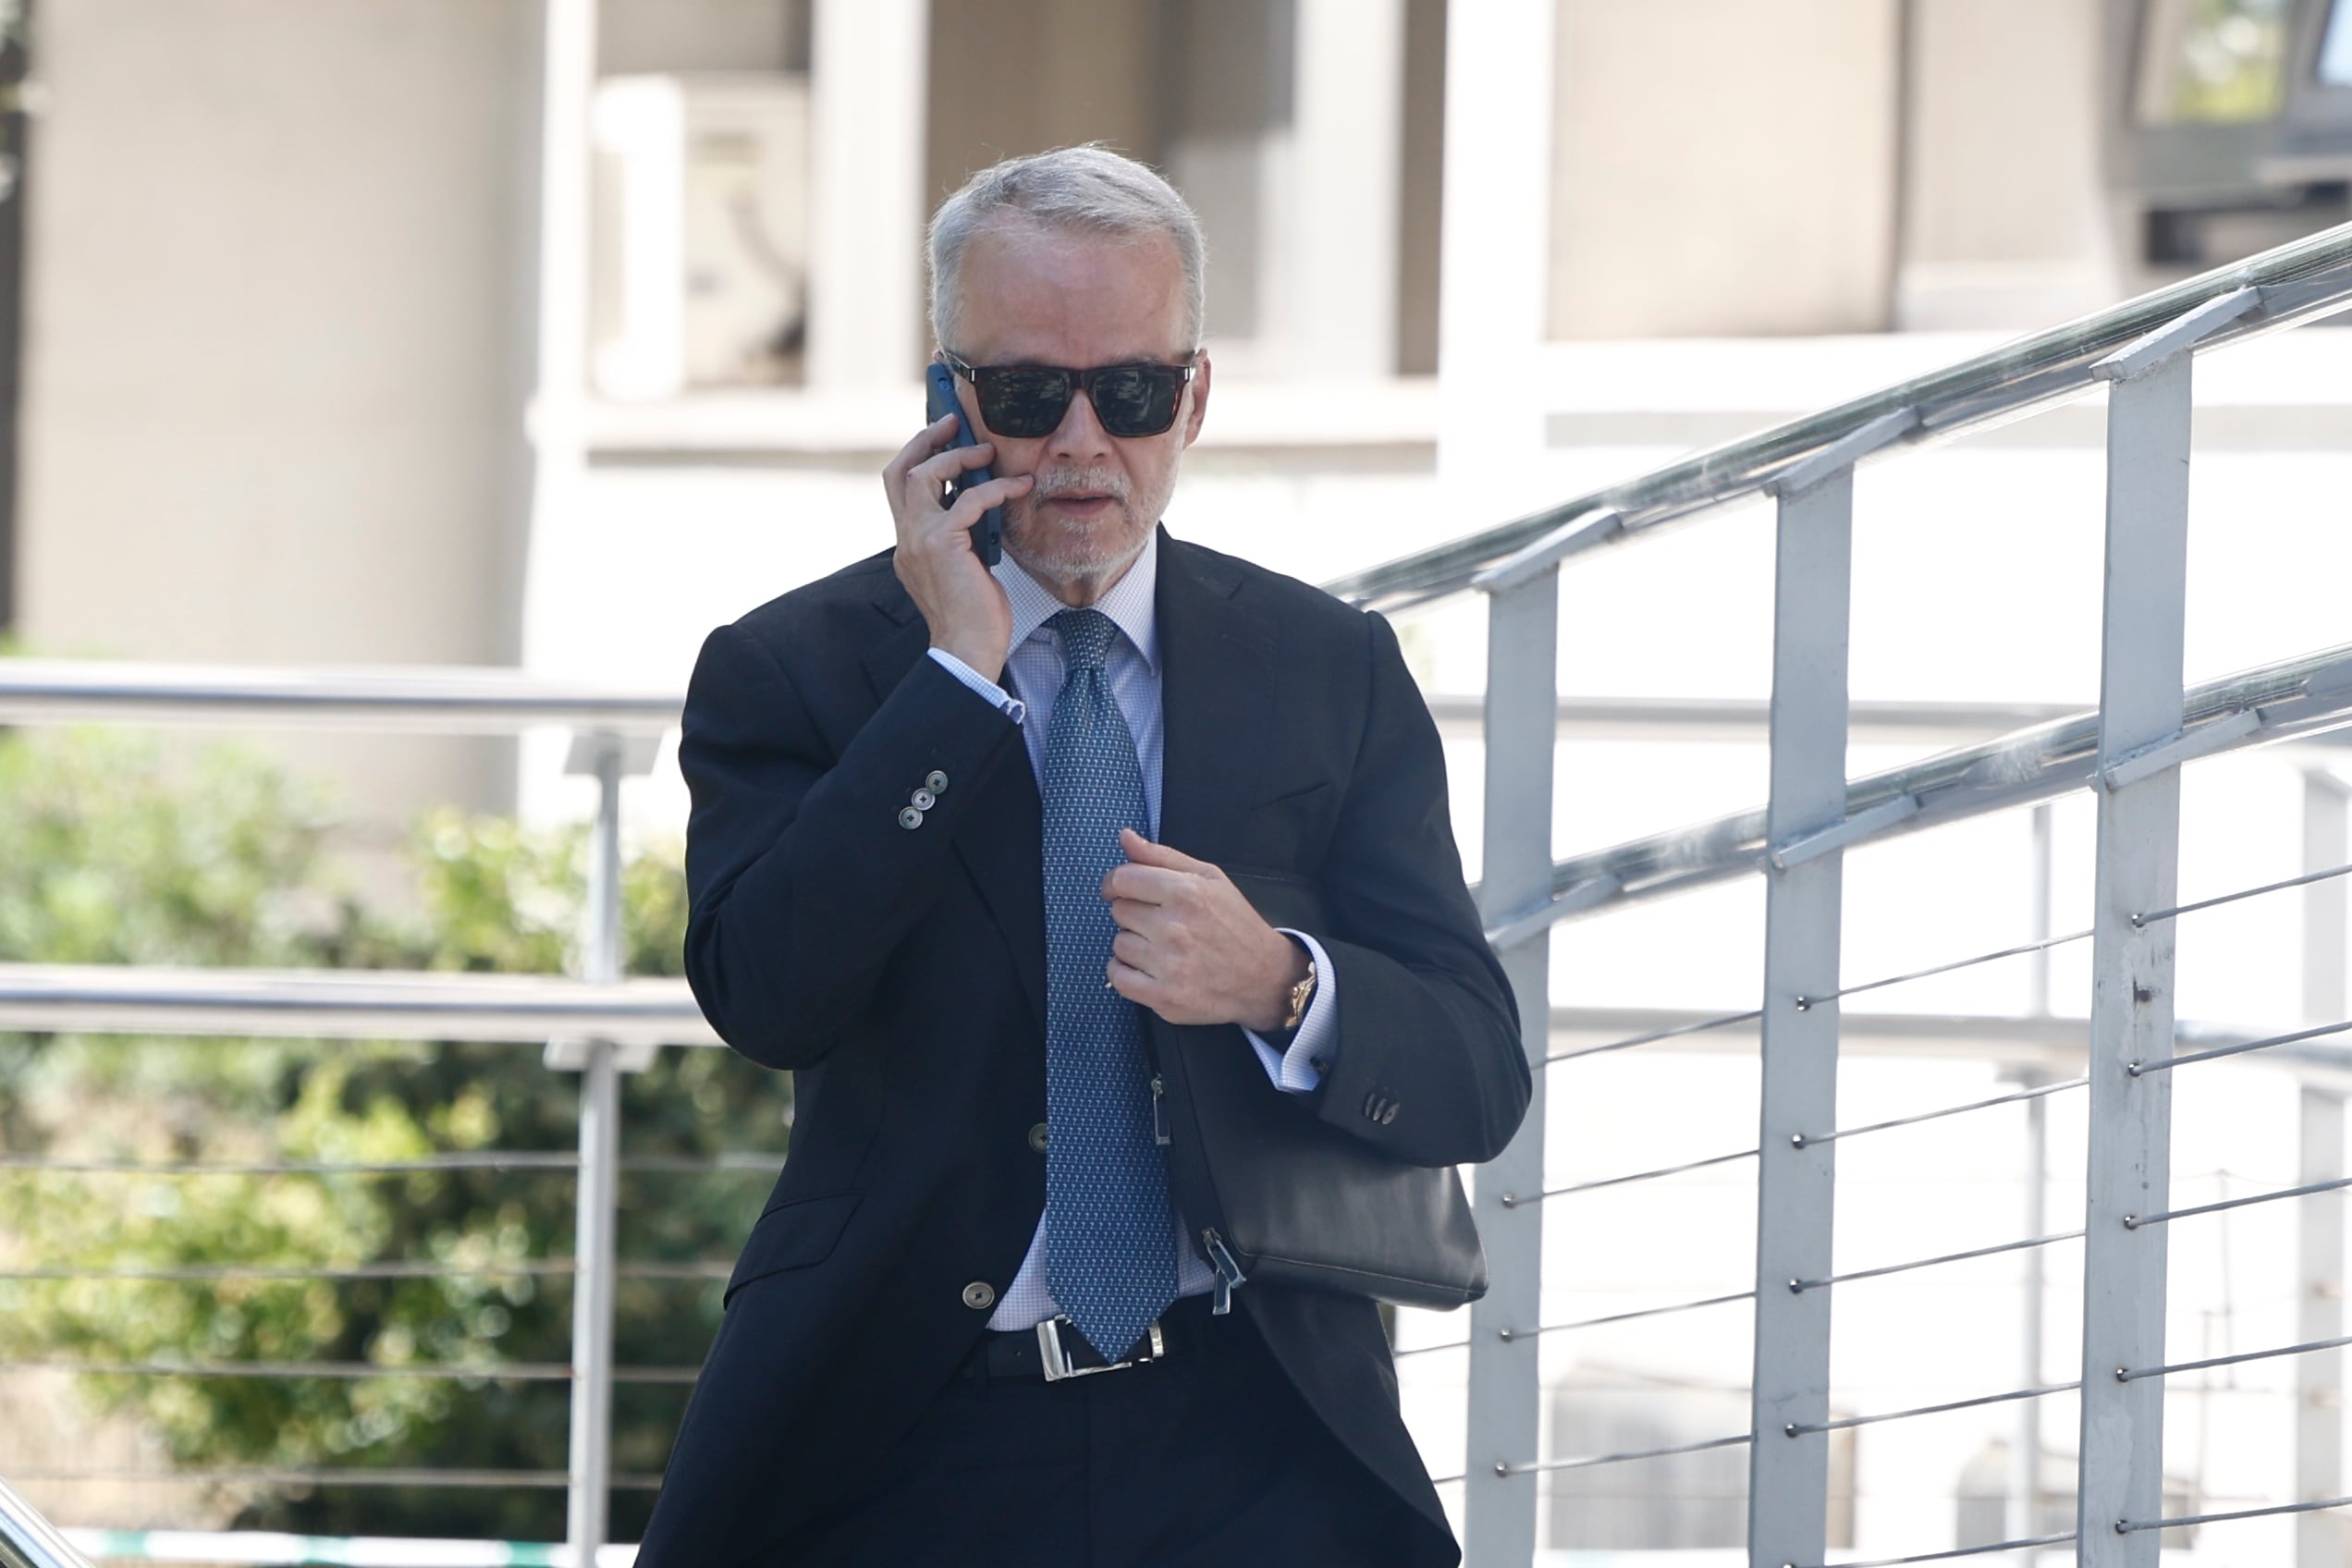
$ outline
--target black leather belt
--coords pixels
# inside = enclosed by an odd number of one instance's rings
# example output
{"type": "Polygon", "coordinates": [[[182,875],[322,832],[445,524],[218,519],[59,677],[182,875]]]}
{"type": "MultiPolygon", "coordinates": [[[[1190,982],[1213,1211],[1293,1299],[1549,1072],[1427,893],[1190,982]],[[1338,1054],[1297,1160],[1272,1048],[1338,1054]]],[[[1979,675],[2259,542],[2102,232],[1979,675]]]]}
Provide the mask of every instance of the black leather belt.
{"type": "Polygon", "coordinates": [[[1164,1358],[1168,1351],[1162,1323],[1153,1322],[1127,1358],[1106,1360],[1065,1316],[1057,1316],[1027,1330],[986,1332],[958,1373],[962,1378],[1041,1378],[1049,1382],[1145,1366],[1164,1358]]]}

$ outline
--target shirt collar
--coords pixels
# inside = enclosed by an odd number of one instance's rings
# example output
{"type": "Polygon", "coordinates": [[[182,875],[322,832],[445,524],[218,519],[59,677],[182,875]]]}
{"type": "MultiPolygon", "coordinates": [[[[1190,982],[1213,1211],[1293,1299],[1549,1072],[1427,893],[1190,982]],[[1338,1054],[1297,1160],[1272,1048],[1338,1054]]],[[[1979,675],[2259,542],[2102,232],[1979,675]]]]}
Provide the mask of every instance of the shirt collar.
{"type": "MultiPolygon", "coordinates": [[[[1109,618],[1155,672],[1158,667],[1156,594],[1158,529],[1148,533],[1145,548],[1122,576],[1093,606],[1109,618]]],[[[1007,593],[1013,621],[1011,647],[1017,648],[1045,626],[1051,617],[1068,606],[1023,569],[1007,552],[991,570],[1007,593]]]]}

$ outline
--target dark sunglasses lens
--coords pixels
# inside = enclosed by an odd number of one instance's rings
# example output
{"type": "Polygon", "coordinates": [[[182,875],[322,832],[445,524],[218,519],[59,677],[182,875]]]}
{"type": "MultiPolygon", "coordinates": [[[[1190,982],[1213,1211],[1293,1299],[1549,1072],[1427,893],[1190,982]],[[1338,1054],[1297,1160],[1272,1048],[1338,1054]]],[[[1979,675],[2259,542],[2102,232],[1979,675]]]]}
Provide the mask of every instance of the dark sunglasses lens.
{"type": "Polygon", "coordinates": [[[1046,436],[1059,426],[1074,392],[1073,379],[1067,372],[1047,368],[1014,367],[984,367],[976,373],[975,383],[979,395],[982,419],[991,431],[1009,437],[1023,439],[1046,436]]]}
{"type": "Polygon", "coordinates": [[[1104,429],[1114,436],[1130,437],[1159,435],[1173,423],[1182,381],[1182,370],[1165,365],[1143,364],[1109,367],[1094,374],[1090,393],[1096,413],[1104,429]]]}

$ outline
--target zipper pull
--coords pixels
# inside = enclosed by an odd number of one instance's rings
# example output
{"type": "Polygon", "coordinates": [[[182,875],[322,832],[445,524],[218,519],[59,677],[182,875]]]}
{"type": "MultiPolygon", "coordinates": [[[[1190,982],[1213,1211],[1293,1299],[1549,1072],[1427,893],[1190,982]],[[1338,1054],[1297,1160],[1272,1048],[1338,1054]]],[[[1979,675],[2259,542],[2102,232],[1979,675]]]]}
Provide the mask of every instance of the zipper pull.
{"type": "Polygon", "coordinates": [[[1230,1315],[1232,1290],[1245,1282],[1246,1278],[1217,1230],[1211,1226],[1202,1231],[1204,1250],[1215,1274],[1212,1316],[1230,1315]]]}
{"type": "Polygon", "coordinates": [[[1171,1143],[1165,1101],[1165,1087],[1162,1076],[1155,1072],[1150,1081],[1152,1097],[1155,1143],[1159,1146],[1169,1146],[1171,1143]]]}

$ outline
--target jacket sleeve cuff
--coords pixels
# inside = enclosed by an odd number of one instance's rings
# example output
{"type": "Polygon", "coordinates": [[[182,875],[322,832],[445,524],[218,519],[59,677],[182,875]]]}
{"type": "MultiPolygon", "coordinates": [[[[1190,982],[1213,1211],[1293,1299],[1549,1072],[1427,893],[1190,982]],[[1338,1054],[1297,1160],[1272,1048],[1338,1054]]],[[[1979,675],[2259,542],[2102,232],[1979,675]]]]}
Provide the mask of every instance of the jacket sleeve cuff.
{"type": "Polygon", "coordinates": [[[962,684],[991,704],[1016,724],[1023,723],[1025,717],[1025,704],[997,683],[981,675],[951,653],[936,647],[928,650],[928,655],[962,684]]]}

